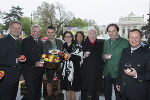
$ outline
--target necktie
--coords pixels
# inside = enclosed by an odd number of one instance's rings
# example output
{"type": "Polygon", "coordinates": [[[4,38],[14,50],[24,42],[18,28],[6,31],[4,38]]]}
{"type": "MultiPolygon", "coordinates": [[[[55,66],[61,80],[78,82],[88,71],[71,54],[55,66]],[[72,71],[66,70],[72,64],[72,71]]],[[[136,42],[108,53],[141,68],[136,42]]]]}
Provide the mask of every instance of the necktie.
{"type": "Polygon", "coordinates": [[[38,39],[35,39],[36,44],[38,45],[38,39]]]}
{"type": "Polygon", "coordinates": [[[115,40],[111,40],[111,42],[110,40],[111,44],[115,42],[115,40]]]}

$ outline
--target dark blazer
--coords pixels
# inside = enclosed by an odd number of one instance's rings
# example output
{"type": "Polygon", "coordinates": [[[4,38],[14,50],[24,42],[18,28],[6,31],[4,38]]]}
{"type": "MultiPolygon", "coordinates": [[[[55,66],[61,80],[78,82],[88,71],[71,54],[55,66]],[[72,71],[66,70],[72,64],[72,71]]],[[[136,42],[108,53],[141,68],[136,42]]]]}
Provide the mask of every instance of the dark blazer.
{"type": "Polygon", "coordinates": [[[131,47],[126,48],[123,50],[120,62],[120,66],[119,66],[117,82],[116,84],[120,85],[121,87],[120,93],[123,95],[125,94],[130,97],[134,98],[134,100],[145,100],[147,99],[148,91],[148,80],[150,80],[150,63],[149,58],[150,60],[150,54],[149,50],[141,46],[137,49],[132,52],[134,53],[131,53],[131,47]],[[131,64],[132,68],[134,68],[137,72],[137,78],[132,77],[125,74],[124,71],[126,63],[131,64]]]}
{"type": "Polygon", "coordinates": [[[0,47],[1,45],[0,52],[0,65],[11,66],[18,66],[18,64],[16,62],[16,58],[18,58],[20,54],[20,51],[19,51],[17,46],[16,43],[15,39],[9,34],[10,35],[8,35],[5,37],[0,39],[0,47]]]}
{"type": "Polygon", "coordinates": [[[103,65],[104,65],[103,61],[101,57],[102,56],[103,44],[98,38],[93,46],[92,47],[88,38],[84,41],[83,46],[83,52],[90,51],[90,55],[87,57],[83,59],[83,64],[81,66],[81,90],[85,90],[90,91],[100,90],[101,79],[101,75],[103,70],[103,65]]]}
{"type": "Polygon", "coordinates": [[[26,57],[26,64],[25,62],[26,65],[35,66],[36,61],[40,61],[41,56],[43,52],[43,48],[42,43],[40,39],[38,39],[38,46],[32,36],[30,36],[24,39],[23,40],[21,45],[23,53],[26,57]]]}
{"type": "Polygon", "coordinates": [[[0,80],[0,85],[1,89],[0,90],[0,100],[16,100],[17,92],[18,88],[18,84],[21,72],[21,69],[19,63],[16,63],[16,58],[18,58],[21,52],[18,47],[16,43],[16,41],[10,34],[5,37],[0,39],[0,47],[1,45],[0,52],[0,70],[3,70],[5,73],[4,79],[0,80]]]}
{"type": "Polygon", "coordinates": [[[40,61],[41,56],[43,52],[43,48],[42,43],[40,39],[38,39],[38,45],[36,42],[33,38],[34,37],[30,36],[24,39],[23,40],[21,45],[23,53],[26,57],[26,61],[23,68],[23,76],[25,80],[26,85],[28,90],[28,93],[26,97],[27,100],[40,100],[41,92],[42,81],[43,75],[43,68],[37,67],[35,67],[35,63],[38,61],[40,61]]]}

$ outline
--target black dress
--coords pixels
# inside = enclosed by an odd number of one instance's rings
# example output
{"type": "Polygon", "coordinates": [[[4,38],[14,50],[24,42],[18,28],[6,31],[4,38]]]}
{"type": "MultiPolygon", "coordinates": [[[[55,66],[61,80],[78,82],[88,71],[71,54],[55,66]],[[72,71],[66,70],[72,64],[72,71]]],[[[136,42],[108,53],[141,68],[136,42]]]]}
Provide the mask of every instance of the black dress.
{"type": "Polygon", "coordinates": [[[80,90],[80,65],[81,57],[83,54],[83,52],[82,52],[80,47],[74,42],[72,42],[72,44],[68,47],[67,43],[66,42],[63,46],[63,51],[64,53],[69,52],[67,53],[71,54],[71,56],[68,60],[64,60],[62,64],[62,74],[61,85],[61,89],[63,90],[72,91],[76,91],[80,90]]]}

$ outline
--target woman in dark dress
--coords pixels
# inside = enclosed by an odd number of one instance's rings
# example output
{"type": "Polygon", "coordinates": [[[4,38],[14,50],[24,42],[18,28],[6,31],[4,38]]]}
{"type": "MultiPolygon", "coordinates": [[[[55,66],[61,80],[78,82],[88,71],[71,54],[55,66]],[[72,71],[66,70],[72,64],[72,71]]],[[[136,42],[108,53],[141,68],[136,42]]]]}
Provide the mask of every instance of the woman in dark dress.
{"type": "MultiPolygon", "coordinates": [[[[81,47],[81,51],[83,51],[83,47],[82,49],[84,40],[85,35],[84,37],[84,32],[82,31],[77,31],[75,37],[75,41],[76,41],[78,46],[81,47]]],[[[75,92],[76,100],[80,100],[81,96],[80,98],[81,94],[81,91],[77,91],[75,92]]],[[[81,56],[81,60],[80,64],[84,63],[83,62],[83,53],[81,56]]]]}
{"type": "Polygon", "coordinates": [[[92,96],[91,100],[99,100],[99,96],[98,94],[100,90],[101,86],[101,77],[103,69],[103,61],[101,57],[102,52],[103,48],[103,43],[99,40],[96,38],[96,30],[94,29],[90,29],[88,32],[88,36],[85,41],[83,45],[83,50],[85,59],[84,57],[83,62],[83,63],[81,67],[81,100],[88,100],[88,92],[90,92],[92,96]]]}
{"type": "Polygon", "coordinates": [[[80,90],[80,66],[81,56],[82,52],[79,46],[77,46],[77,45],[73,40],[73,34],[71,32],[67,31],[66,31],[63,36],[63,39],[65,42],[63,46],[63,52],[65,53],[69,53],[69,55],[68,59],[65,59],[62,64],[62,75],[61,86],[62,90],[66,90],[66,94],[67,100],[75,100],[75,91],[76,91],[80,90]]]}

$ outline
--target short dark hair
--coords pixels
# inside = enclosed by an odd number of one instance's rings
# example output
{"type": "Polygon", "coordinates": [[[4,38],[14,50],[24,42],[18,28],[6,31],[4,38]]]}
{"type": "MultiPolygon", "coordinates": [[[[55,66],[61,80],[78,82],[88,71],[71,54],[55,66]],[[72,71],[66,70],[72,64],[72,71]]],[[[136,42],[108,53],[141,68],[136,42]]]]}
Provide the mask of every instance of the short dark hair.
{"type": "Polygon", "coordinates": [[[77,40],[77,35],[80,34],[82,35],[84,41],[85,35],[84,37],[84,32],[82,31],[77,31],[75,37],[76,42],[77,40]]]}
{"type": "Polygon", "coordinates": [[[128,35],[128,39],[129,38],[129,34],[132,32],[138,31],[140,33],[141,39],[143,35],[142,32],[138,29],[133,29],[131,30],[130,31],[128,35]]]}
{"type": "Polygon", "coordinates": [[[117,24],[112,23],[108,25],[106,30],[108,33],[108,29],[110,26],[114,26],[117,30],[118,32],[119,30],[119,28],[117,24]]]}
{"type": "Polygon", "coordinates": [[[22,23],[21,22],[17,20],[14,20],[9,23],[9,27],[13,26],[11,25],[15,23],[16,23],[20,25],[22,28],[22,23]]]}
{"type": "Polygon", "coordinates": [[[55,27],[51,25],[52,26],[48,26],[47,29],[47,30],[50,29],[54,29],[55,32],[56,30],[56,28],[55,27]]]}
{"type": "Polygon", "coordinates": [[[71,34],[72,40],[73,42],[73,35],[71,31],[65,31],[62,37],[63,41],[64,39],[66,34],[69,33],[71,34]]]}

